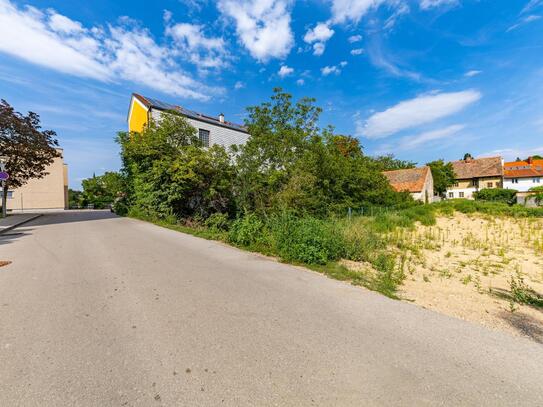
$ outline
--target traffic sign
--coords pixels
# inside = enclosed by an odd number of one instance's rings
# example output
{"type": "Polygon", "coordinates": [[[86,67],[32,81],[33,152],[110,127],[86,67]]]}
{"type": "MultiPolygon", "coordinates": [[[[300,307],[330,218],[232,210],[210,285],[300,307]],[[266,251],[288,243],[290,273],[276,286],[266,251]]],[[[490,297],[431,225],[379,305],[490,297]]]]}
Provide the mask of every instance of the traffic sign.
{"type": "Polygon", "coordinates": [[[2,171],[1,173],[0,171],[0,181],[5,181],[9,179],[9,174],[6,172],[2,171]]]}

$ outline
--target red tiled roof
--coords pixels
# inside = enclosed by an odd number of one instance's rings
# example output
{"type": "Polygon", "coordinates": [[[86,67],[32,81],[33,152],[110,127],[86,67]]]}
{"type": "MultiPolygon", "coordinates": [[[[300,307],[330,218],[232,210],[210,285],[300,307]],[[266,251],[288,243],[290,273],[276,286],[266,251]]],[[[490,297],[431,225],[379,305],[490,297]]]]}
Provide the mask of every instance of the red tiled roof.
{"type": "Polygon", "coordinates": [[[421,192],[423,189],[425,182],[430,171],[430,167],[427,166],[418,168],[395,170],[382,172],[388,179],[392,187],[398,192],[407,191],[412,193],[421,192]]]}
{"type": "Polygon", "coordinates": [[[504,163],[504,178],[520,178],[539,177],[543,177],[543,160],[537,159],[535,160],[510,162],[504,163]]]}
{"type": "Polygon", "coordinates": [[[467,179],[483,177],[490,177],[497,176],[501,177],[503,174],[503,170],[501,157],[489,157],[487,158],[483,158],[453,161],[452,163],[456,179],[467,179]]]}

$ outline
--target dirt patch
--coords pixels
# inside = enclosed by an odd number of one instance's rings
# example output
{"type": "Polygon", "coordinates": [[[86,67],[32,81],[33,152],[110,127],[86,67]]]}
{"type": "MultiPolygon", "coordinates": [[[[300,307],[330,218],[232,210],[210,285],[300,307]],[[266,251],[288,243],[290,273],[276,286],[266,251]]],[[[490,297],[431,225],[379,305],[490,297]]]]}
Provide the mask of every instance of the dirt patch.
{"type": "Polygon", "coordinates": [[[0,260],[0,267],[9,265],[10,263],[11,265],[11,261],[4,261],[0,260]]]}
{"type": "MultiPolygon", "coordinates": [[[[435,226],[418,226],[414,231],[402,230],[394,232],[390,237],[395,247],[401,247],[400,253],[404,256],[403,269],[405,278],[398,295],[423,307],[466,320],[480,323],[488,327],[527,337],[543,343],[543,308],[515,303],[511,290],[511,279],[522,279],[535,295],[543,296],[543,220],[539,219],[482,216],[456,213],[453,217],[439,217],[435,226]]],[[[350,269],[358,266],[346,264],[350,269]]]]}

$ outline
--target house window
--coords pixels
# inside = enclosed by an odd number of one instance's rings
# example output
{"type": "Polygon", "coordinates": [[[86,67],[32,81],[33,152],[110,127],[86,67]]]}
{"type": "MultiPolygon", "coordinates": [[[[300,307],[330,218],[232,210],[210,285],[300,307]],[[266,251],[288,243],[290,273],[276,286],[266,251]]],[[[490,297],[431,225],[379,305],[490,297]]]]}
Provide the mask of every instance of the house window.
{"type": "Polygon", "coordinates": [[[464,198],[464,192],[459,192],[459,198],[464,198]]]}
{"type": "Polygon", "coordinates": [[[487,182],[487,188],[493,188],[493,182],[487,182]]]}
{"type": "Polygon", "coordinates": [[[450,197],[448,198],[454,198],[454,192],[449,192],[448,196],[450,197]]]}
{"type": "Polygon", "coordinates": [[[209,147],[209,138],[210,134],[209,130],[199,129],[199,139],[202,144],[202,146],[207,147],[209,147]]]}
{"type": "Polygon", "coordinates": [[[7,194],[7,199],[13,199],[13,191],[8,191],[7,194]]]}
{"type": "Polygon", "coordinates": [[[540,178],[533,178],[533,182],[536,183],[540,183],[540,178]]]}
{"type": "Polygon", "coordinates": [[[513,178],[512,180],[511,178],[511,183],[516,184],[518,184],[518,178],[513,178]]]}
{"type": "Polygon", "coordinates": [[[453,186],[455,187],[459,187],[459,182],[454,182],[453,186]]]}

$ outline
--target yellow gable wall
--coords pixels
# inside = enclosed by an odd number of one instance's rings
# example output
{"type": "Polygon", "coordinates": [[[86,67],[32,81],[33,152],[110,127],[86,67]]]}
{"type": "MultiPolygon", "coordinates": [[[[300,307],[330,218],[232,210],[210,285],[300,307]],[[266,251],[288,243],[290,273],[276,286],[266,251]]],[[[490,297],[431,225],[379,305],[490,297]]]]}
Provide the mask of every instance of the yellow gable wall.
{"type": "Polygon", "coordinates": [[[141,132],[146,124],[148,119],[147,110],[143,105],[134,99],[136,98],[132,98],[132,103],[130,115],[129,120],[129,131],[141,132]]]}

